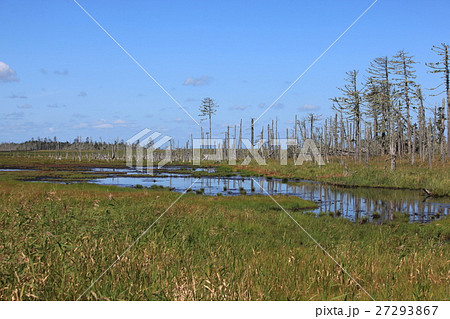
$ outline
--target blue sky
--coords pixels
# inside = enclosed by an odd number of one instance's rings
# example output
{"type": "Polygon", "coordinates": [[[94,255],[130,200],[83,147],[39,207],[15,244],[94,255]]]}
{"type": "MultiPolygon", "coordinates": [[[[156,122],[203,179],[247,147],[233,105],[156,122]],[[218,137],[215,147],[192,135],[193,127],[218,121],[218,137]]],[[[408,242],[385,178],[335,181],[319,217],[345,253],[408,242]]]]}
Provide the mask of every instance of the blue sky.
{"type": "MultiPolygon", "coordinates": [[[[215,135],[222,135],[228,125],[238,124],[241,117],[248,126],[251,117],[257,118],[291,83],[371,4],[373,0],[311,1],[130,1],[78,0],[81,5],[189,112],[198,120],[198,109],[201,99],[208,96],[214,98],[220,107],[213,120],[215,135]]],[[[2,0],[0,4],[0,120],[0,142],[23,141],[31,138],[57,136],[59,140],[73,139],[78,136],[107,140],[126,139],[144,127],[162,132],[184,142],[190,134],[199,135],[199,128],[72,0],[2,0]]],[[[332,113],[329,99],[339,94],[336,87],[342,86],[346,71],[357,69],[363,73],[371,60],[379,56],[390,56],[403,49],[409,52],[421,63],[417,65],[418,81],[428,89],[440,82],[437,76],[426,73],[424,62],[436,61],[435,55],[430,49],[432,45],[450,42],[450,2],[443,0],[420,1],[414,0],[380,0],[257,124],[261,125],[278,118],[280,128],[291,127],[295,113],[301,118],[312,111],[326,116],[332,113]]],[[[427,97],[428,106],[436,104],[441,98],[427,97]]]]}

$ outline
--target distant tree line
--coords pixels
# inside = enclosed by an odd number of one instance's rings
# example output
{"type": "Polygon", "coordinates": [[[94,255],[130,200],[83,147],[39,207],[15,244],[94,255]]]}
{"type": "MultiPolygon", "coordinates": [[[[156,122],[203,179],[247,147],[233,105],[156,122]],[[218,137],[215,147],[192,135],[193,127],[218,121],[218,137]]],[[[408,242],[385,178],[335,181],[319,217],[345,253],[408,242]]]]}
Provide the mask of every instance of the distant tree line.
{"type": "Polygon", "coordinates": [[[53,138],[39,138],[29,140],[21,143],[0,143],[0,151],[34,151],[51,150],[55,151],[60,150],[89,150],[93,151],[100,150],[104,150],[110,147],[110,145],[125,145],[125,143],[122,139],[121,141],[117,140],[111,144],[111,142],[95,141],[91,138],[88,137],[84,139],[80,137],[75,138],[72,142],[66,141],[58,141],[56,136],[53,138]]]}

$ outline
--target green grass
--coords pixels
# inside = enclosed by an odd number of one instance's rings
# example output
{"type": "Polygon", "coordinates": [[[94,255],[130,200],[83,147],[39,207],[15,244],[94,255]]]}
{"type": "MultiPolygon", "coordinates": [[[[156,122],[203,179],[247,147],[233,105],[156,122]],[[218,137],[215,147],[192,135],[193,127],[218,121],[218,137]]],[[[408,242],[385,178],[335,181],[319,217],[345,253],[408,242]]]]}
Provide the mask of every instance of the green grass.
{"type": "MultiPolygon", "coordinates": [[[[93,300],[368,300],[368,296],[324,254],[298,226],[267,196],[206,196],[190,193],[183,196],[119,262],[106,273],[82,299],[93,300]]],[[[82,184],[65,185],[42,183],[29,183],[9,180],[0,182],[0,300],[74,300],[150,225],[159,217],[180,194],[160,189],[138,189],[82,184]]],[[[450,218],[424,225],[407,223],[402,215],[396,215],[394,222],[384,225],[354,224],[347,220],[323,215],[319,217],[300,211],[315,204],[294,197],[276,196],[281,205],[350,272],[360,284],[378,300],[448,300],[450,218]]]]}
{"type": "Polygon", "coordinates": [[[268,161],[268,165],[264,166],[257,165],[253,162],[247,166],[236,166],[235,170],[241,172],[242,175],[254,176],[255,175],[267,176],[275,178],[306,179],[323,182],[331,184],[347,186],[358,186],[384,188],[417,189],[425,188],[432,192],[434,196],[450,196],[450,161],[445,163],[435,162],[431,169],[424,163],[418,163],[413,167],[408,163],[404,161],[399,161],[397,168],[394,172],[391,172],[388,163],[381,159],[373,159],[367,166],[346,158],[345,165],[341,165],[337,158],[323,166],[319,166],[312,163],[305,163],[302,165],[294,166],[292,160],[286,165],[280,165],[278,161],[268,161]]]}
{"type": "MultiPolygon", "coordinates": [[[[112,161],[95,159],[87,160],[84,157],[82,161],[72,157],[79,153],[72,151],[68,151],[69,157],[65,158],[66,151],[59,152],[55,151],[18,151],[16,152],[0,152],[0,168],[26,168],[48,170],[50,169],[55,170],[67,170],[74,169],[79,170],[81,166],[85,168],[94,167],[107,167],[111,168],[118,167],[125,167],[125,161],[117,160],[112,161]],[[57,154],[61,154],[61,159],[56,158],[57,154]]],[[[92,152],[84,152],[86,153],[99,154],[92,152]]]]}
{"type": "MultiPolygon", "coordinates": [[[[368,296],[324,254],[298,226],[267,196],[205,196],[189,191],[154,226],[83,298],[89,300],[368,300],[368,296]]],[[[150,225],[162,214],[180,194],[161,188],[124,188],[81,183],[68,185],[20,182],[20,180],[50,180],[79,181],[109,176],[109,173],[82,171],[79,167],[125,167],[123,162],[62,160],[49,159],[47,152],[38,152],[16,157],[0,154],[0,168],[34,168],[38,171],[0,172],[0,300],[74,300],[150,225]]],[[[318,217],[311,213],[303,213],[304,209],[316,207],[314,203],[294,197],[276,196],[276,198],[308,232],[330,252],[360,284],[378,300],[448,300],[450,223],[450,217],[425,225],[408,223],[408,216],[397,214],[393,222],[384,225],[356,224],[342,218],[332,218],[325,213],[318,217]]],[[[450,183],[448,164],[435,163],[432,170],[422,164],[412,168],[402,161],[394,174],[381,162],[374,161],[367,167],[347,160],[348,171],[335,161],[321,168],[312,164],[283,166],[273,162],[266,166],[218,166],[214,173],[196,172],[195,175],[228,176],[239,172],[244,175],[263,175],[294,183],[296,179],[311,179],[340,185],[403,188],[426,188],[439,195],[449,195],[450,183]]],[[[385,196],[398,196],[387,189],[385,196]]],[[[369,198],[371,189],[361,189],[369,198]]]]}
{"type": "MultiPolygon", "coordinates": [[[[389,164],[383,157],[372,158],[368,164],[360,163],[349,158],[344,158],[345,163],[342,165],[339,158],[330,158],[330,162],[323,166],[318,166],[313,163],[305,163],[296,167],[291,159],[287,165],[282,165],[276,160],[268,160],[268,165],[264,166],[257,165],[254,161],[246,166],[230,166],[225,163],[219,164],[211,162],[202,162],[202,166],[215,167],[216,172],[192,171],[191,167],[197,167],[183,163],[171,163],[171,165],[180,165],[185,167],[177,170],[171,170],[170,173],[189,174],[195,177],[206,176],[234,176],[238,174],[245,176],[266,176],[270,178],[289,179],[307,179],[337,185],[356,187],[357,186],[376,188],[421,189],[425,188],[432,192],[434,196],[450,196],[450,161],[443,163],[435,160],[430,170],[428,163],[417,162],[413,168],[406,160],[399,160],[396,171],[391,172],[389,164]]],[[[101,160],[79,161],[72,158],[59,160],[48,156],[55,156],[56,152],[52,151],[39,151],[37,152],[16,152],[11,155],[7,152],[0,153],[0,168],[29,168],[41,170],[41,172],[22,172],[22,176],[35,176],[41,180],[52,180],[56,178],[66,181],[73,181],[88,180],[93,178],[111,176],[111,174],[99,172],[90,172],[86,169],[94,167],[125,168],[125,162],[120,160],[109,161],[101,160]],[[79,169],[85,169],[83,173],[79,169]]],[[[4,178],[7,173],[3,172],[0,176],[0,180],[4,178]]],[[[170,172],[163,168],[160,172],[170,172]]],[[[142,175],[133,175],[137,177],[142,175]]]]}

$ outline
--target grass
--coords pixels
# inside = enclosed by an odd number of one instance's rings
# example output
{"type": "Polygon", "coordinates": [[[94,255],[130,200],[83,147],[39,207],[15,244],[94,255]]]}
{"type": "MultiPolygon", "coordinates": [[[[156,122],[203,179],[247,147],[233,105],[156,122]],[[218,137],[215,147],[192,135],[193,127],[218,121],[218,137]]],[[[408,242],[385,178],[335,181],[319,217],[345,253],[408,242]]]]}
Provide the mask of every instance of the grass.
{"type": "MultiPolygon", "coordinates": [[[[188,174],[194,177],[208,176],[213,177],[242,175],[243,176],[265,176],[270,179],[277,178],[285,182],[293,182],[297,179],[307,179],[336,185],[354,187],[358,186],[376,188],[415,189],[426,189],[436,196],[450,196],[450,161],[443,163],[439,161],[432,162],[432,168],[429,168],[428,163],[417,162],[413,168],[406,160],[397,160],[397,170],[391,173],[389,164],[385,158],[380,157],[371,159],[368,165],[344,157],[345,163],[341,165],[340,158],[330,158],[330,162],[323,166],[318,166],[313,163],[305,163],[296,167],[291,159],[287,165],[280,165],[279,161],[269,159],[266,166],[261,166],[252,161],[248,166],[229,166],[225,163],[219,164],[211,162],[203,162],[202,166],[215,167],[215,172],[197,171],[192,170],[195,166],[184,163],[174,163],[170,164],[184,166],[176,170],[168,170],[163,168],[159,173],[168,173],[188,174]]],[[[0,154],[0,168],[28,168],[40,170],[19,173],[32,179],[49,180],[79,181],[116,175],[120,175],[120,173],[91,172],[87,169],[94,167],[117,168],[125,168],[125,162],[117,160],[113,161],[97,160],[81,161],[70,159],[59,160],[48,156],[56,154],[51,151],[41,151],[37,152],[18,152],[13,156],[6,152],[0,154]]],[[[150,175],[142,174],[133,177],[146,177],[150,175]]],[[[6,173],[0,174],[0,180],[6,173]]]]}
{"type": "MultiPolygon", "coordinates": [[[[267,196],[252,195],[240,196],[203,196],[204,189],[184,195],[154,226],[83,298],[87,300],[368,300],[368,296],[324,254],[298,226],[267,196]]],[[[32,168],[36,171],[0,172],[0,300],[74,300],[150,225],[164,212],[179,195],[163,187],[122,188],[81,183],[68,185],[41,183],[27,183],[20,180],[49,180],[80,181],[110,176],[108,172],[88,172],[89,167],[125,167],[121,162],[61,160],[47,159],[48,154],[38,153],[38,155],[18,158],[0,153],[0,168],[32,168]]],[[[342,218],[333,218],[326,213],[316,216],[303,210],[316,207],[314,203],[287,196],[274,196],[280,203],[377,300],[449,300],[449,265],[450,217],[427,224],[409,224],[407,215],[396,214],[394,221],[381,225],[363,222],[356,224],[342,218]]],[[[413,169],[401,161],[396,172],[391,173],[384,162],[373,161],[366,167],[348,160],[346,168],[335,161],[321,168],[312,164],[283,166],[271,161],[268,166],[253,165],[232,167],[208,163],[216,168],[215,172],[194,172],[199,176],[263,175],[290,183],[299,183],[298,179],[310,179],[339,185],[404,188],[426,188],[439,195],[449,195],[450,183],[448,164],[433,163],[433,170],[421,164],[413,169]]],[[[365,192],[370,199],[371,189],[360,188],[365,192]]],[[[386,197],[398,196],[386,189],[386,197]]],[[[178,171],[193,172],[184,168],[178,171]]]]}
{"type": "MultiPolygon", "coordinates": [[[[88,161],[86,160],[80,161],[71,157],[67,158],[62,157],[61,161],[55,157],[58,152],[54,151],[19,151],[14,153],[4,152],[0,152],[0,168],[20,168],[48,170],[67,170],[85,168],[99,167],[110,168],[118,168],[125,167],[125,162],[117,160],[113,161],[92,159],[88,161]]],[[[65,154],[65,151],[60,153],[65,154]]],[[[70,153],[77,153],[72,151],[70,153]]]]}
{"type": "Polygon", "coordinates": [[[356,186],[386,188],[411,189],[426,189],[432,192],[436,196],[450,196],[450,160],[445,163],[439,162],[434,162],[431,170],[426,163],[417,163],[413,168],[407,161],[398,161],[397,169],[392,173],[387,162],[381,159],[373,159],[367,166],[354,161],[347,159],[345,165],[341,165],[336,158],[323,166],[319,166],[312,163],[305,163],[300,166],[294,166],[292,161],[286,165],[280,165],[278,161],[268,161],[268,165],[264,166],[257,165],[253,162],[247,166],[234,166],[235,171],[239,171],[243,176],[253,176],[258,175],[281,179],[286,182],[289,179],[305,179],[323,182],[331,184],[346,186],[356,186]]]}
{"type": "MultiPolygon", "coordinates": [[[[206,196],[189,193],[182,197],[119,262],[106,273],[82,299],[91,300],[368,300],[368,296],[323,253],[279,207],[268,196],[206,196]]],[[[0,300],[74,300],[150,225],[159,217],[179,195],[166,189],[124,188],[86,184],[63,185],[2,180],[0,187],[0,300]]],[[[425,225],[406,223],[403,214],[387,225],[354,224],[345,219],[302,213],[302,209],[315,205],[295,197],[275,196],[281,205],[351,273],[358,282],[378,300],[448,300],[450,222],[449,218],[425,225]]]]}

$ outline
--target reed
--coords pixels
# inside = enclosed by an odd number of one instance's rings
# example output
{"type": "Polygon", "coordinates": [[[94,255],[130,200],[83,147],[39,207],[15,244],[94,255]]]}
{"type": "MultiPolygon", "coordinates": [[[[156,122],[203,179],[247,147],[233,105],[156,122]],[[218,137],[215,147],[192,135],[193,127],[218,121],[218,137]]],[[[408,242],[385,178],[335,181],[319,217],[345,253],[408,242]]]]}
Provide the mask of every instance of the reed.
{"type": "MultiPolygon", "coordinates": [[[[205,196],[188,193],[173,206],[83,298],[87,300],[368,300],[368,296],[322,252],[298,226],[267,196],[205,196]]],[[[150,225],[159,217],[179,195],[166,189],[142,189],[80,184],[67,185],[0,180],[0,284],[0,300],[74,300],[150,225]]],[[[301,211],[315,204],[295,197],[276,196],[277,200],[377,300],[448,300],[450,219],[446,218],[426,225],[407,223],[401,214],[392,222],[384,225],[356,224],[341,218],[333,218],[325,214],[319,217],[301,211]]]]}

